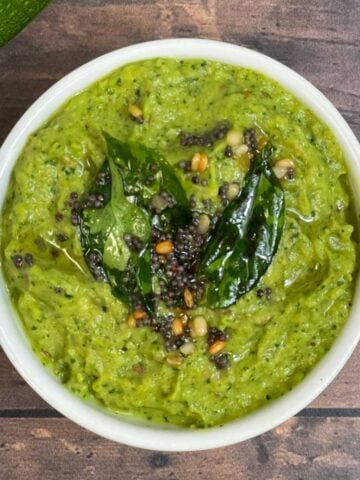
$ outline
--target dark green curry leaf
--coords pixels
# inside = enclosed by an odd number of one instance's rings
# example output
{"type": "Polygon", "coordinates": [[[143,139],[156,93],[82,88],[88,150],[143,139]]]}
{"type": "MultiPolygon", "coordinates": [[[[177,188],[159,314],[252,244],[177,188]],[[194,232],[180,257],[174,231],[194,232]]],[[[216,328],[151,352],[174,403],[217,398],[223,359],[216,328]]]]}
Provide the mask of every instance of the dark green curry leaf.
{"type": "Polygon", "coordinates": [[[151,252],[150,231],[152,223],[162,230],[190,222],[191,214],[186,194],[172,167],[152,150],[140,144],[122,142],[104,132],[108,154],[86,196],[100,196],[102,202],[100,208],[95,208],[91,202],[82,209],[79,228],[82,247],[90,269],[96,278],[110,283],[114,295],[130,305],[133,294],[138,293],[144,306],[150,313],[154,313],[151,266],[151,252]],[[151,214],[148,207],[151,199],[163,191],[167,191],[173,198],[176,203],[159,214],[151,214]],[[123,238],[125,234],[135,237],[143,242],[144,248],[139,252],[131,250],[123,238]],[[150,175],[154,178],[150,186],[147,180],[150,175]]]}
{"type": "Polygon", "coordinates": [[[111,284],[112,290],[113,295],[118,298],[127,305],[131,307],[131,299],[137,287],[136,280],[134,273],[134,264],[130,261],[126,270],[107,269],[105,266],[111,284]]]}
{"type": "MultiPolygon", "coordinates": [[[[190,209],[180,205],[175,205],[174,207],[166,209],[160,216],[158,224],[160,229],[167,231],[173,230],[177,228],[182,227],[190,223],[192,219],[192,215],[190,209]]],[[[154,226],[156,226],[156,221],[154,221],[154,226]]]]}
{"type": "Polygon", "coordinates": [[[284,193],[270,166],[270,160],[272,151],[269,147],[257,154],[245,179],[244,186],[239,196],[228,204],[206,245],[200,263],[200,273],[210,281],[207,293],[207,303],[210,308],[225,308],[234,303],[237,299],[255,286],[270,264],[277,250],[282,233],[284,218],[284,193]]]}
{"type": "Polygon", "coordinates": [[[113,294],[127,305],[132,306],[131,301],[134,293],[138,293],[146,310],[150,313],[154,315],[154,301],[152,289],[152,281],[150,257],[151,253],[150,248],[151,244],[149,242],[144,249],[140,253],[132,252],[131,257],[128,262],[125,270],[109,269],[105,266],[112,288],[113,294]]]}
{"type": "Polygon", "coordinates": [[[142,299],[145,307],[148,312],[154,314],[154,300],[152,286],[151,259],[151,243],[148,243],[146,247],[139,254],[134,261],[136,268],[135,270],[136,274],[136,282],[142,299]]]}
{"type": "Polygon", "coordinates": [[[124,193],[122,177],[112,158],[108,159],[111,177],[111,198],[103,208],[95,209],[88,209],[84,210],[84,220],[89,230],[89,234],[93,237],[100,237],[101,241],[103,262],[107,267],[113,269],[124,270],[130,257],[130,251],[124,239],[124,233],[129,234],[137,237],[144,242],[148,240],[150,236],[150,224],[149,219],[145,212],[135,204],[129,202],[126,198],[124,193]]]}
{"type": "Polygon", "coordinates": [[[125,190],[127,195],[138,195],[146,205],[153,195],[161,191],[166,191],[172,195],[177,205],[179,205],[185,208],[189,208],[189,203],[185,192],[172,166],[171,166],[153,150],[141,144],[133,142],[124,143],[119,140],[104,132],[104,136],[107,144],[108,154],[120,169],[123,177],[125,190]],[[153,183],[149,186],[147,181],[150,175],[155,178],[153,183]]]}

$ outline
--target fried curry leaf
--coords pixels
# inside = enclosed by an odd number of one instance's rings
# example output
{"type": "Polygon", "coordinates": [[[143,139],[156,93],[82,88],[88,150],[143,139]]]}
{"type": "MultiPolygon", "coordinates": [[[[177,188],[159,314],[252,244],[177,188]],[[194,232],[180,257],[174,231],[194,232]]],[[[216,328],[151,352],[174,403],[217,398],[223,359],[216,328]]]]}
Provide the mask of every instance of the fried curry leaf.
{"type": "MultiPolygon", "coordinates": [[[[126,303],[130,304],[131,296],[137,287],[142,290],[141,286],[136,283],[136,272],[138,268],[138,255],[130,250],[124,239],[125,234],[133,235],[145,243],[150,239],[150,218],[139,206],[127,200],[124,193],[122,176],[110,155],[100,170],[104,176],[104,180],[101,185],[93,185],[89,193],[102,195],[104,199],[103,208],[86,208],[82,210],[82,216],[80,226],[80,239],[89,268],[96,278],[110,283],[114,294],[126,303]]],[[[143,264],[142,271],[146,271],[143,264]]],[[[150,271],[150,262],[148,270],[150,271]]]]}
{"type": "Polygon", "coordinates": [[[82,208],[79,228],[82,247],[90,269],[96,279],[110,282],[113,294],[129,305],[134,293],[138,294],[148,312],[154,313],[151,266],[151,244],[150,240],[151,224],[155,224],[161,229],[166,229],[171,225],[188,223],[191,213],[186,195],[172,167],[152,150],[140,144],[122,142],[104,132],[108,155],[87,195],[101,196],[102,200],[101,208],[96,208],[92,205],[82,208]],[[149,206],[151,199],[161,191],[165,191],[173,197],[175,204],[159,214],[151,213],[149,206]],[[131,235],[144,243],[140,252],[130,250],[124,239],[124,235],[131,235]],[[150,187],[147,180],[150,174],[153,178],[150,187]]]}
{"type": "Polygon", "coordinates": [[[84,212],[84,220],[88,228],[90,237],[97,238],[97,243],[101,246],[103,262],[107,267],[113,269],[124,270],[130,257],[130,251],[124,239],[124,234],[129,234],[137,237],[144,242],[150,237],[150,223],[148,217],[141,208],[127,200],[124,194],[122,178],[111,157],[108,160],[110,169],[111,181],[111,197],[107,204],[103,208],[97,209],[86,209],[84,212]]]}
{"type": "Polygon", "coordinates": [[[154,197],[161,192],[166,192],[172,195],[175,202],[175,206],[166,209],[159,215],[155,215],[152,223],[162,230],[169,230],[175,227],[183,226],[191,221],[191,214],[189,202],[186,193],[174,171],[173,167],[164,159],[153,150],[141,144],[133,142],[123,142],[113,137],[107,133],[103,133],[106,141],[109,157],[112,158],[120,170],[123,177],[126,195],[135,197],[137,202],[146,208],[154,197]],[[149,177],[153,177],[153,182],[149,185],[149,177]]]}
{"type": "Polygon", "coordinates": [[[139,289],[139,292],[142,299],[145,307],[147,311],[153,314],[154,312],[154,302],[152,286],[151,259],[151,243],[148,243],[144,249],[140,253],[137,257],[135,262],[136,264],[136,282],[139,289]]]}
{"type": "Polygon", "coordinates": [[[135,195],[140,197],[145,205],[152,197],[152,196],[160,191],[166,191],[172,195],[177,205],[182,207],[189,208],[189,203],[185,192],[171,165],[170,165],[153,150],[141,144],[133,142],[126,143],[119,140],[104,132],[104,136],[107,144],[108,154],[120,169],[123,176],[125,190],[127,195],[135,195]],[[150,186],[146,184],[149,176],[154,176],[154,181],[150,186]]]}
{"type": "Polygon", "coordinates": [[[236,302],[238,298],[253,288],[268,268],[277,250],[282,233],[284,221],[284,193],[270,166],[270,160],[272,153],[272,149],[267,147],[255,156],[245,180],[244,186],[239,196],[228,204],[204,248],[200,263],[199,272],[208,280],[207,305],[213,308],[225,308],[236,302]]]}

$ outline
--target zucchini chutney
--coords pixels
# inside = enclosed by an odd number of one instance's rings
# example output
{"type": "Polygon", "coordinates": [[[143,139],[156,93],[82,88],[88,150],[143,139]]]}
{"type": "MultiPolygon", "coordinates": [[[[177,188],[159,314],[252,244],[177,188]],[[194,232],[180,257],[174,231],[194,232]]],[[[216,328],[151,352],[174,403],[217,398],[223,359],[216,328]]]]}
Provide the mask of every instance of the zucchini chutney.
{"type": "Polygon", "coordinates": [[[123,66],[71,98],[40,128],[30,136],[14,168],[2,216],[1,237],[2,266],[11,298],[36,355],[68,389],[81,397],[120,414],[191,427],[210,427],[240,417],[293,389],[329,349],[349,316],[357,268],[353,207],[344,158],[332,132],[312,112],[276,82],[255,71],[203,60],[152,59],[123,66]]]}

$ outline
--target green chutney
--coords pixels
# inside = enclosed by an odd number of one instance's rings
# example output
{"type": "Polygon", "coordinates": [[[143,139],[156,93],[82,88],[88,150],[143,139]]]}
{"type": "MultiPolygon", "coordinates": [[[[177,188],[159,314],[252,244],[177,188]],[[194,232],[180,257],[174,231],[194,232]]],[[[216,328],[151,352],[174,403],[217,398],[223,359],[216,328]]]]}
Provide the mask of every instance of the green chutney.
{"type": "Polygon", "coordinates": [[[153,59],[126,65],[93,84],[67,101],[45,124],[30,136],[15,166],[2,215],[1,244],[2,266],[11,297],[35,353],[43,364],[74,394],[120,414],[191,427],[210,427],[243,416],[284,394],[296,386],[327,352],[346,321],[350,311],[357,265],[351,198],[343,155],[331,131],[306,107],[274,81],[257,72],[209,61],[195,60],[153,59]],[[213,212],[220,206],[219,187],[226,182],[243,182],[251,160],[246,153],[239,157],[226,155],[226,138],[221,138],[210,147],[183,146],[179,140],[182,132],[203,132],[223,121],[229,122],[233,130],[240,132],[252,127],[264,133],[276,148],[274,162],[285,158],[293,161],[295,179],[280,179],[285,195],[285,225],[278,250],[269,268],[256,287],[227,309],[211,310],[200,304],[191,315],[202,314],[209,325],[228,331],[227,349],[230,367],[220,370],[208,359],[206,337],[196,338],[194,351],[179,365],[168,364],[163,339],[149,328],[135,328],[128,323],[129,308],[111,294],[110,285],[94,280],[85,261],[76,227],[72,226],[69,202],[72,192],[84,193],[107,156],[103,130],[123,141],[136,141],[156,150],[173,166],[188,195],[201,211],[206,200],[211,200],[213,212]],[[207,182],[196,182],[175,167],[182,161],[189,161],[198,150],[205,151],[210,165],[199,177],[207,182]],[[131,105],[141,105],[143,122],[134,121],[128,110],[131,105]]]}

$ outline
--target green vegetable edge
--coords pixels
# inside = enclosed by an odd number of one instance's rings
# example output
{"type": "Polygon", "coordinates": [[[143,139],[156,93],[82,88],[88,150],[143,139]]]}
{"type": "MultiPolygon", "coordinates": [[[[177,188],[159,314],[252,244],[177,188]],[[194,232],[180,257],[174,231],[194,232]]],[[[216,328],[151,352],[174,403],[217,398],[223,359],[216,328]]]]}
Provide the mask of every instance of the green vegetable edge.
{"type": "Polygon", "coordinates": [[[52,1],[50,0],[0,0],[0,47],[2,47],[14,37],[37,15],[52,1]]]}

